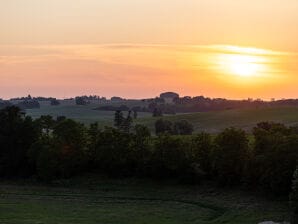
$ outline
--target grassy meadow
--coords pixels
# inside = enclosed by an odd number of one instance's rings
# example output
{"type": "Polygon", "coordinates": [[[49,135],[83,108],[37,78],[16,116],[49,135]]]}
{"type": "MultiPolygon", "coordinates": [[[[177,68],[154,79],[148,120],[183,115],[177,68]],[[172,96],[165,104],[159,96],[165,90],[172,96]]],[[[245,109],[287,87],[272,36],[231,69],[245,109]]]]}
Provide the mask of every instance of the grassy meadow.
{"type": "MultiPolygon", "coordinates": [[[[185,114],[169,115],[164,116],[164,118],[174,122],[175,121],[185,119],[192,123],[196,132],[205,131],[211,133],[216,133],[224,129],[224,128],[234,126],[248,131],[259,122],[264,121],[269,121],[280,122],[289,125],[298,125],[298,107],[278,107],[276,108],[263,108],[249,109],[233,110],[217,111],[185,114]]],[[[40,115],[64,116],[86,124],[97,122],[99,122],[100,126],[108,126],[113,125],[114,113],[113,111],[105,111],[93,110],[99,106],[94,104],[84,106],[70,105],[62,105],[56,106],[44,105],[42,104],[40,109],[35,109],[27,110],[27,114],[35,118],[42,116],[40,115]]],[[[154,124],[157,118],[152,117],[151,113],[138,113],[138,119],[134,122],[148,126],[154,132],[154,124]]],[[[134,105],[137,102],[131,102],[128,106],[134,105]]]]}
{"type": "Polygon", "coordinates": [[[101,223],[114,224],[147,224],[151,223],[162,224],[186,224],[190,223],[211,224],[227,223],[232,224],[249,224],[256,223],[266,220],[282,221],[288,218],[288,205],[286,200],[275,200],[236,189],[218,189],[210,185],[194,186],[187,186],[168,183],[159,183],[146,180],[94,178],[93,176],[84,177],[57,182],[50,185],[35,184],[28,182],[15,182],[3,181],[0,185],[0,223],[11,224],[96,224],[101,223]]]}
{"type": "MultiPolygon", "coordinates": [[[[241,128],[248,131],[252,128],[258,123],[264,121],[280,122],[286,125],[298,125],[298,107],[278,107],[276,108],[267,108],[245,109],[230,110],[218,111],[206,112],[183,114],[179,114],[172,116],[165,116],[165,118],[173,122],[175,121],[184,119],[189,121],[194,127],[195,132],[205,131],[209,133],[216,133],[228,127],[234,127],[241,128]]],[[[152,130],[154,129],[154,124],[157,118],[150,117],[145,117],[137,121],[147,126],[152,130]]]]}
{"type": "MultiPolygon", "coordinates": [[[[98,123],[102,126],[108,125],[107,126],[113,125],[113,121],[115,112],[111,111],[104,111],[96,110],[94,109],[98,107],[98,105],[92,104],[83,106],[79,105],[66,105],[52,106],[45,104],[46,105],[41,104],[41,107],[38,109],[30,109],[26,110],[26,111],[28,115],[33,117],[34,118],[38,118],[43,115],[50,115],[54,117],[61,116],[66,116],[66,117],[83,123],[87,125],[96,122],[100,122],[98,123]]],[[[149,113],[138,113],[139,118],[151,116],[151,114],[149,113]]]]}

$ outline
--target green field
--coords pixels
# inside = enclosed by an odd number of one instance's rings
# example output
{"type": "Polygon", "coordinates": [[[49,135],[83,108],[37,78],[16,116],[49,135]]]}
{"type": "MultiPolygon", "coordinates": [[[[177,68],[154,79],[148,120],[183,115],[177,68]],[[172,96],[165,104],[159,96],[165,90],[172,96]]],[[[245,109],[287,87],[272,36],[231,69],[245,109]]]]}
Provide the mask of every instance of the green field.
{"type": "MultiPolygon", "coordinates": [[[[225,128],[232,126],[249,130],[260,121],[269,121],[280,122],[289,125],[298,125],[298,107],[280,107],[278,108],[265,108],[253,109],[231,110],[206,112],[187,114],[179,114],[171,116],[166,116],[163,118],[173,121],[185,119],[193,124],[196,132],[204,131],[212,133],[216,133],[225,128]]],[[[54,106],[42,105],[40,109],[27,110],[28,115],[32,116],[33,118],[37,118],[43,115],[61,116],[62,115],[76,120],[83,123],[88,124],[98,121],[101,126],[109,125],[113,125],[114,111],[105,111],[93,110],[99,105],[90,105],[84,106],[68,105],[54,106]]],[[[153,118],[150,113],[139,113],[139,118],[134,122],[146,125],[153,131],[154,129],[154,123],[157,118],[153,118]]]]}
{"type": "MultiPolygon", "coordinates": [[[[114,124],[113,123],[114,116],[115,112],[111,111],[105,111],[93,110],[99,106],[97,105],[92,104],[90,105],[83,106],[73,105],[61,105],[57,106],[41,105],[40,109],[30,109],[26,110],[26,111],[28,115],[33,117],[34,118],[38,118],[42,115],[50,115],[54,117],[61,116],[65,116],[72,119],[76,120],[85,124],[91,124],[89,123],[99,122],[101,126],[110,125],[114,124]]],[[[138,115],[140,118],[145,117],[151,116],[151,114],[149,113],[139,113],[138,115]]]]}
{"type": "Polygon", "coordinates": [[[0,187],[0,223],[7,224],[95,224],[103,223],[108,224],[152,224],[186,224],[190,223],[211,224],[227,223],[232,224],[252,224],[267,220],[281,221],[287,220],[288,212],[287,201],[275,201],[234,189],[219,190],[210,185],[198,186],[185,186],[167,183],[157,183],[146,180],[124,179],[113,180],[104,178],[85,177],[66,181],[60,181],[50,186],[21,182],[1,182],[0,187]]]}
{"type": "MultiPolygon", "coordinates": [[[[167,116],[164,118],[173,122],[179,120],[184,119],[189,121],[194,126],[195,132],[205,131],[209,133],[216,133],[228,127],[234,127],[241,128],[248,131],[252,128],[258,123],[264,121],[280,122],[287,125],[298,125],[298,107],[280,107],[278,108],[266,108],[252,109],[230,110],[220,111],[206,112],[187,114],[180,114],[173,116],[167,116]]],[[[149,127],[153,130],[156,118],[148,117],[140,120],[140,124],[141,123],[149,127]]]]}

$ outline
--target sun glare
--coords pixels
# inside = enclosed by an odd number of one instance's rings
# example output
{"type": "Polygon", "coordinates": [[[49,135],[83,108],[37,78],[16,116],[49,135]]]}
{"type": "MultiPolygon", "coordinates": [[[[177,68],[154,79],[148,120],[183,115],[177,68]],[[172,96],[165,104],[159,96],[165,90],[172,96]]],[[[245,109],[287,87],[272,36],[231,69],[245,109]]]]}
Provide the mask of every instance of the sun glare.
{"type": "Polygon", "coordinates": [[[232,56],[227,56],[225,61],[226,65],[228,71],[235,75],[243,77],[249,77],[256,76],[261,69],[261,65],[258,64],[253,56],[241,55],[230,55],[232,56]]]}
{"type": "Polygon", "coordinates": [[[237,46],[237,51],[229,51],[222,53],[218,54],[218,56],[216,60],[218,72],[234,76],[240,78],[251,79],[255,77],[259,77],[263,76],[270,70],[268,64],[269,56],[262,54],[258,54],[258,51],[254,54],[252,53],[256,51],[248,51],[246,47],[241,54],[241,48],[237,46]]]}

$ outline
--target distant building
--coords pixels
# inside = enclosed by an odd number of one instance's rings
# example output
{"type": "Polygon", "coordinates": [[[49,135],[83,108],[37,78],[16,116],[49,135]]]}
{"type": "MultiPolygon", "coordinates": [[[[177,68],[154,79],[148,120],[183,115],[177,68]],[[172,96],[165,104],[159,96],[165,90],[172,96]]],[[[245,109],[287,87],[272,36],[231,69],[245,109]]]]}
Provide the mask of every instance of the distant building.
{"type": "Polygon", "coordinates": [[[160,96],[160,98],[164,99],[165,103],[173,103],[174,99],[179,98],[179,94],[178,94],[174,92],[164,92],[166,93],[161,93],[160,96]]]}

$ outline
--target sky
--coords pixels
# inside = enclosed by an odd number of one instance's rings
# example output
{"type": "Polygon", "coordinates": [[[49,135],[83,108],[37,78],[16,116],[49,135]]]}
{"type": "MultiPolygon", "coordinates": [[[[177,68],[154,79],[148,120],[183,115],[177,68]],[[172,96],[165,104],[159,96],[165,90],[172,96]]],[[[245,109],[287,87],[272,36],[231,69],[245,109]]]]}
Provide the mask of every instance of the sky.
{"type": "Polygon", "coordinates": [[[153,97],[164,91],[173,91],[192,96],[200,95],[240,99],[247,98],[298,98],[298,91],[296,87],[298,79],[298,0],[140,0],[0,0],[0,99],[26,95],[41,96],[52,96],[62,98],[85,94],[94,94],[110,97],[115,95],[130,98],[138,98],[153,97]]]}

